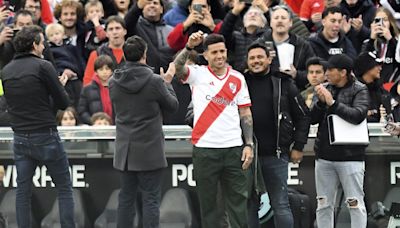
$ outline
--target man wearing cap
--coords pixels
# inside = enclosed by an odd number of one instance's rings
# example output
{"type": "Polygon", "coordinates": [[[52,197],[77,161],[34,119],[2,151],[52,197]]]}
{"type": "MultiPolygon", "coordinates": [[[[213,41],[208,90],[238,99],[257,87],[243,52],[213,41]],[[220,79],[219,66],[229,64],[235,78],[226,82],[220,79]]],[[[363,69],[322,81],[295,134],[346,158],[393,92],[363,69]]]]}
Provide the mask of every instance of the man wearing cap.
{"type": "Polygon", "coordinates": [[[382,62],[374,53],[370,52],[362,52],[355,61],[354,68],[354,72],[356,77],[363,83],[367,86],[369,92],[370,100],[369,104],[367,122],[380,122],[381,118],[380,110],[381,106],[386,109],[386,113],[390,113],[391,106],[390,103],[390,96],[388,92],[382,88],[378,81],[380,78],[380,74],[382,67],[382,62]]]}
{"type": "Polygon", "coordinates": [[[334,228],[334,215],[335,197],[340,183],[342,185],[347,204],[350,211],[352,228],[365,228],[367,223],[367,217],[365,204],[363,187],[365,162],[365,146],[361,145],[330,145],[329,138],[327,116],[334,113],[349,123],[356,124],[361,123],[367,116],[369,101],[368,89],[365,85],[355,79],[351,72],[353,66],[353,62],[351,58],[344,54],[339,54],[329,58],[327,66],[326,74],[328,82],[315,87],[316,94],[319,99],[311,106],[311,120],[312,124],[319,124],[317,136],[315,141],[314,150],[316,154],[315,169],[315,173],[317,200],[317,204],[316,215],[318,227],[334,228]]]}

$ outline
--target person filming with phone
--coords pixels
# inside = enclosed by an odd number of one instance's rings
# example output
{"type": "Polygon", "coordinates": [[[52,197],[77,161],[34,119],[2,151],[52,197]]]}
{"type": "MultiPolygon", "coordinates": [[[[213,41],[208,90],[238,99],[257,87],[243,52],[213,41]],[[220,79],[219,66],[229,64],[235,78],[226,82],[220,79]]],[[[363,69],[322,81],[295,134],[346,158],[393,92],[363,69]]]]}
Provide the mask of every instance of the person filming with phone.
{"type": "MultiPolygon", "coordinates": [[[[212,0],[190,0],[188,6],[189,14],[185,21],[176,25],[174,29],[170,33],[168,36],[167,41],[170,47],[176,51],[178,51],[184,48],[191,34],[196,32],[201,31],[205,34],[218,33],[222,24],[222,21],[214,19],[211,13],[211,9],[210,5],[212,0]]],[[[196,50],[200,50],[197,47],[196,50]]]]}
{"type": "Polygon", "coordinates": [[[377,9],[374,20],[371,24],[371,32],[370,39],[364,42],[363,52],[376,52],[378,57],[383,61],[382,64],[381,76],[379,81],[383,86],[385,90],[390,91],[391,88],[396,81],[398,77],[399,62],[395,59],[396,53],[396,44],[398,43],[399,29],[396,24],[396,21],[392,15],[389,10],[381,7],[377,9]]]}

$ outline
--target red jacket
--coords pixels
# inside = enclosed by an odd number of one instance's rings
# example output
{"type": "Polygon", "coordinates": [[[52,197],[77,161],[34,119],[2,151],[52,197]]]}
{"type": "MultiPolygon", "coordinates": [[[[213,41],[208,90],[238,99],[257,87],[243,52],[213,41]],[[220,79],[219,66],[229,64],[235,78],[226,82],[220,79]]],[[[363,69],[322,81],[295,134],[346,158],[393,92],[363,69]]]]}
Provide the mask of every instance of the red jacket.
{"type": "MultiPolygon", "coordinates": [[[[176,51],[178,51],[184,48],[188,40],[188,33],[183,31],[184,27],[183,28],[183,23],[180,23],[175,26],[175,27],[169,34],[167,38],[167,41],[170,47],[176,51]]],[[[218,22],[220,23],[217,23],[215,29],[214,27],[213,33],[219,33],[222,23],[222,21],[218,22]]]]}

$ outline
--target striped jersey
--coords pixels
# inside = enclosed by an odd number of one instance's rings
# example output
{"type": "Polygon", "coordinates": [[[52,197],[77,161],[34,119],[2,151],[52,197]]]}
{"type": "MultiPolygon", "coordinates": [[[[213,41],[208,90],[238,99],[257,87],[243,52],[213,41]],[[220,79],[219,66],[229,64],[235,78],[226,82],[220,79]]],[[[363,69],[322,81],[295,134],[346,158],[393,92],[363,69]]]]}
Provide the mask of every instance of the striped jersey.
{"type": "Polygon", "coordinates": [[[251,102],[247,86],[243,74],[228,67],[225,76],[217,76],[208,66],[190,65],[188,68],[188,74],[184,82],[190,85],[192,92],[192,96],[194,119],[194,125],[192,133],[192,142],[196,147],[215,148],[225,148],[243,145],[242,137],[242,133],[240,124],[239,107],[251,106],[251,102]]]}

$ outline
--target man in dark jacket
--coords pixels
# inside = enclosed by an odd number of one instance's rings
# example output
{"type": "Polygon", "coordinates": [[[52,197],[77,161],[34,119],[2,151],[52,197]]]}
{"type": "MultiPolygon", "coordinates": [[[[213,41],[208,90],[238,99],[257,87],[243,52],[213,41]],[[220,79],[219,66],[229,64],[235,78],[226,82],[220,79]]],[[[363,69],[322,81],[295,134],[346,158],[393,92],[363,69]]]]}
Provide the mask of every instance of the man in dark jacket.
{"type": "Polygon", "coordinates": [[[308,39],[313,49],[317,56],[323,58],[324,60],[328,60],[330,56],[340,54],[345,54],[349,56],[353,61],[357,56],[356,51],[351,41],[347,38],[345,34],[341,32],[341,28],[342,20],[345,20],[342,13],[340,8],[336,7],[331,7],[325,9],[322,15],[322,21],[323,29],[319,32],[308,39]]]}
{"type": "Polygon", "coordinates": [[[144,0],[138,0],[137,3],[132,6],[125,17],[125,21],[127,26],[127,36],[137,35],[145,39],[148,43],[147,61],[148,65],[154,67],[155,72],[159,73],[160,67],[166,68],[170,62],[172,62],[175,51],[169,47],[167,40],[168,34],[173,30],[172,26],[166,24],[162,18],[162,15],[164,11],[163,0],[154,0],[150,1],[144,0]]]}
{"type": "MultiPolygon", "coordinates": [[[[15,57],[2,71],[3,84],[11,118],[11,125],[14,132],[14,159],[18,174],[17,181],[18,186],[17,190],[16,209],[18,227],[31,227],[31,213],[32,177],[38,164],[42,163],[46,166],[57,189],[59,203],[61,227],[75,227],[74,218],[74,205],[68,160],[57,131],[55,116],[57,109],[65,109],[68,104],[68,96],[62,85],[54,68],[48,61],[41,59],[44,46],[44,37],[40,27],[36,26],[28,26],[19,31],[14,40],[15,49],[17,53],[15,57]]],[[[62,76],[64,84],[67,76],[62,76]]]]}
{"type": "Polygon", "coordinates": [[[343,187],[344,193],[350,212],[352,227],[366,228],[367,219],[363,188],[365,161],[365,145],[353,145],[349,144],[339,145],[333,145],[330,143],[327,118],[329,114],[334,114],[346,121],[353,124],[358,124],[366,119],[369,105],[369,97],[367,87],[355,79],[351,73],[353,62],[347,55],[340,54],[332,56],[329,60],[326,74],[328,83],[316,86],[315,90],[319,100],[313,104],[311,108],[311,114],[312,124],[319,124],[317,136],[314,148],[316,154],[315,173],[317,199],[318,203],[316,213],[318,227],[334,228],[334,218],[335,196],[340,183],[343,187]]]}
{"type": "Polygon", "coordinates": [[[118,228],[132,227],[135,210],[136,193],[140,188],[143,198],[143,227],[155,228],[159,226],[159,209],[161,198],[161,185],[163,168],[167,166],[164,150],[164,136],[162,128],[162,111],[173,112],[178,109],[178,101],[170,83],[175,72],[174,64],[170,66],[163,78],[153,73],[152,69],[146,63],[147,46],[144,40],[138,36],[131,36],[125,43],[123,49],[127,61],[122,68],[116,70],[109,83],[110,95],[114,110],[117,133],[114,160],[114,168],[121,171],[121,181],[122,186],[119,198],[117,224],[118,228]]]}
{"type": "Polygon", "coordinates": [[[306,63],[307,60],[315,55],[311,46],[308,42],[299,36],[289,32],[293,24],[293,17],[291,12],[286,6],[282,5],[278,5],[270,9],[271,14],[271,18],[270,25],[273,33],[263,38],[263,40],[268,42],[272,42],[275,48],[277,56],[273,58],[272,66],[276,67],[281,68],[282,64],[279,58],[279,46],[283,44],[290,44],[294,46],[293,62],[290,70],[282,69],[287,74],[291,75],[299,89],[302,90],[304,89],[308,82],[307,80],[306,63]]]}
{"type": "Polygon", "coordinates": [[[370,0],[346,0],[341,2],[340,7],[342,12],[345,17],[345,21],[343,29],[345,30],[346,34],[352,42],[353,46],[354,46],[357,53],[360,53],[362,45],[364,40],[369,39],[370,35],[370,24],[372,23],[375,16],[376,8],[375,4],[370,0]]]}
{"type": "Polygon", "coordinates": [[[370,99],[368,111],[368,115],[367,122],[379,122],[384,119],[384,116],[381,116],[380,111],[381,106],[385,109],[386,113],[391,113],[391,109],[390,98],[391,98],[390,93],[385,90],[379,82],[383,61],[377,57],[374,53],[370,52],[364,52],[359,55],[354,63],[354,73],[357,78],[363,83],[367,86],[369,94],[370,99]]]}
{"type": "MultiPolygon", "coordinates": [[[[252,103],[251,109],[254,122],[254,131],[258,141],[258,151],[264,179],[274,213],[274,217],[275,227],[289,228],[293,228],[293,217],[289,204],[287,187],[288,169],[288,163],[289,159],[296,163],[300,163],[303,156],[303,147],[307,142],[310,123],[309,111],[293,80],[289,75],[275,70],[270,67],[271,61],[267,47],[259,43],[254,43],[249,47],[247,62],[249,71],[245,75],[252,103]]],[[[256,213],[252,218],[251,221],[259,220],[256,213]]]]}

